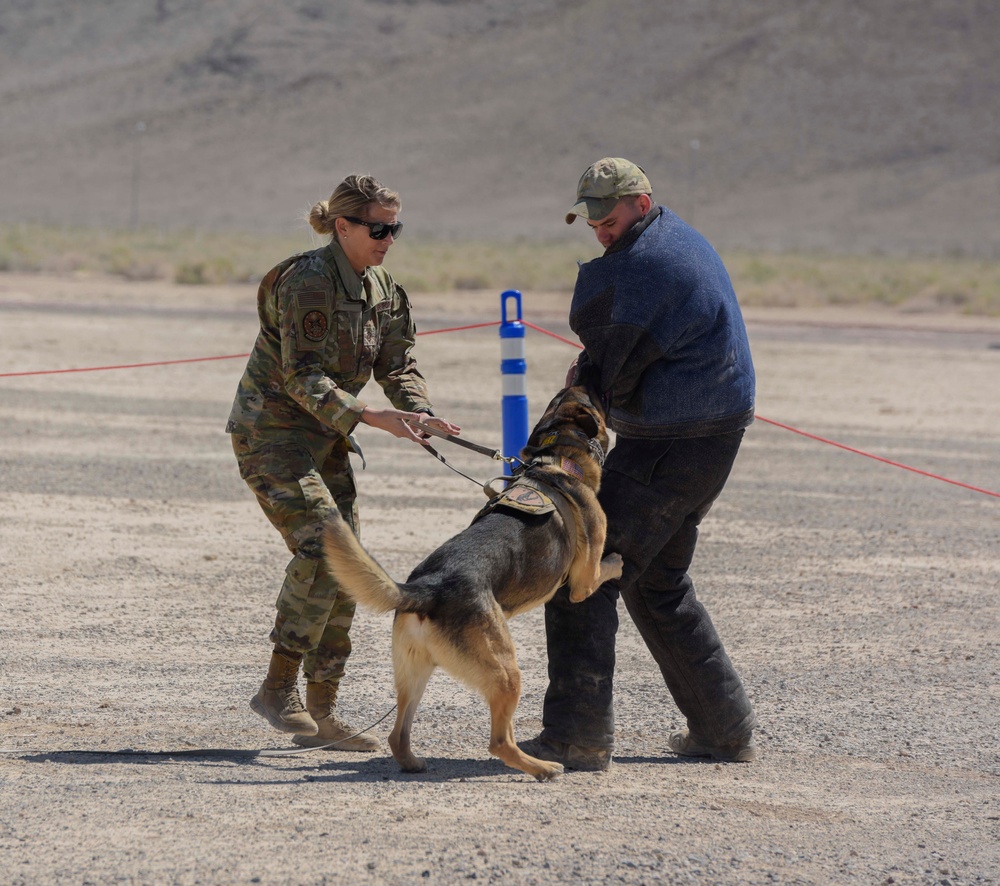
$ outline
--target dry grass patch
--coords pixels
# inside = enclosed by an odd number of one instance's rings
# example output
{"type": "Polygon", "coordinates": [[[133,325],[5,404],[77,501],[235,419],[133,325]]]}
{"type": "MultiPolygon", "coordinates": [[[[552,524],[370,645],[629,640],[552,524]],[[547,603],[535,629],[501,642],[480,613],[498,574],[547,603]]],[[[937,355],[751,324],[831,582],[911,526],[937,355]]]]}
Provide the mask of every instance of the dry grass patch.
{"type": "MultiPolygon", "coordinates": [[[[932,310],[1000,317],[1000,262],[958,257],[766,253],[733,251],[723,254],[742,303],[749,306],[811,307],[837,305],[879,305],[907,311],[932,310]]],[[[107,274],[136,280],[166,279],[192,285],[257,281],[273,264],[290,254],[319,246],[321,241],[305,229],[299,237],[217,232],[59,228],[36,225],[0,225],[0,271],[107,274]]],[[[519,289],[525,291],[569,292],[573,287],[577,262],[593,258],[596,245],[588,238],[563,242],[440,242],[402,238],[392,251],[390,268],[411,292],[519,289]]]]}
{"type": "Polygon", "coordinates": [[[789,307],[851,305],[878,305],[909,311],[931,310],[994,316],[1000,315],[1000,262],[958,257],[790,254],[770,254],[734,252],[724,256],[742,303],[746,305],[789,307]]]}

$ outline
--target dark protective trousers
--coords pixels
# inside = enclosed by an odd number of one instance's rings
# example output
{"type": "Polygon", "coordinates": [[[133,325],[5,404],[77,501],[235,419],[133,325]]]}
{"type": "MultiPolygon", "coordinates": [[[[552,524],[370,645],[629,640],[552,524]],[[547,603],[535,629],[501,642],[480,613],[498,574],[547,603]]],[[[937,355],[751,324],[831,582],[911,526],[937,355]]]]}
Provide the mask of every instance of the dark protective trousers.
{"type": "Polygon", "coordinates": [[[620,552],[624,562],[622,578],[605,583],[586,601],[571,604],[564,586],[545,607],[549,681],[543,708],[543,738],[590,747],[613,748],[614,720],[612,691],[619,594],[658,666],[669,690],[694,737],[718,745],[740,740],[751,732],[755,721],[752,705],[704,606],[698,601],[688,570],[695,550],[699,525],[721,492],[729,476],[743,437],[743,431],[709,437],[648,440],[619,438],[606,463],[599,498],[608,520],[607,552],[620,552]]]}

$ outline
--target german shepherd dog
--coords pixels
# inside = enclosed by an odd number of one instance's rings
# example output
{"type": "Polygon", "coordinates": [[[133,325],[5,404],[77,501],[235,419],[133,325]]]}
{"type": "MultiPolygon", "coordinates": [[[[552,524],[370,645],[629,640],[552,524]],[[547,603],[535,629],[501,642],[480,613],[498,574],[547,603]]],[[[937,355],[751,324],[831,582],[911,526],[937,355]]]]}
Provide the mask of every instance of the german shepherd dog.
{"type": "Polygon", "coordinates": [[[491,710],[490,753],[541,781],[556,778],[563,770],[562,765],[527,756],[514,741],[513,718],[521,692],[521,676],[506,619],[545,603],[566,582],[573,602],[583,601],[605,581],[621,576],[622,557],[614,552],[602,559],[607,523],[597,499],[602,464],[609,442],[599,398],[584,385],[576,385],[560,391],[546,409],[520,455],[526,466],[517,470],[511,484],[485,507],[469,527],[443,544],[414,569],[405,583],[396,583],[358,541],[348,525],[335,514],[324,531],[325,562],[345,593],[363,605],[382,612],[395,610],[392,646],[398,713],[388,743],[403,772],[423,772],[426,762],[411,751],[411,728],[417,708],[433,670],[439,666],[484,696],[491,710]]]}

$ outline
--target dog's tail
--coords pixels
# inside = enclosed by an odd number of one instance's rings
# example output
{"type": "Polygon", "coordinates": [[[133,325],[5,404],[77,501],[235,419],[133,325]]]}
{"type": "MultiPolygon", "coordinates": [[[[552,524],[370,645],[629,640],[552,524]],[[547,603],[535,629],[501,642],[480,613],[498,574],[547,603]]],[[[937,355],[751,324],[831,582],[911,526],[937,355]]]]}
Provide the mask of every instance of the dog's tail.
{"type": "Polygon", "coordinates": [[[399,586],[361,544],[350,527],[339,514],[335,512],[326,522],[323,538],[325,561],[330,572],[347,595],[361,604],[381,612],[388,612],[398,608],[404,603],[404,596],[399,586]]]}

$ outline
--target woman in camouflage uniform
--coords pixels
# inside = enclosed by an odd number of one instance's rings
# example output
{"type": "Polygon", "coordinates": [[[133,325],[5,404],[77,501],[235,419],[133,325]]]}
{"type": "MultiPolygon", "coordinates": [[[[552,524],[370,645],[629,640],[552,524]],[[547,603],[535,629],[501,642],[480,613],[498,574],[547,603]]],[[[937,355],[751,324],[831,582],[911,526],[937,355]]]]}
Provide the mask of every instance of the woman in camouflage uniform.
{"type": "Polygon", "coordinates": [[[281,732],[295,733],[294,742],[307,747],[340,740],[339,749],[377,750],[378,740],[343,723],[335,712],[337,690],[351,646],[349,631],[356,605],[340,595],[322,560],[321,535],[325,519],[336,507],[357,533],[359,529],[355,483],[349,459],[351,433],[359,421],[402,438],[421,442],[424,438],[406,422],[419,420],[450,434],[459,428],[432,415],[425,382],[412,356],[415,330],[406,293],[380,265],[403,225],[398,220],[400,197],[370,176],[348,176],[328,199],[312,207],[308,221],[318,233],[332,235],[328,246],[284,260],[263,278],[258,293],[259,334],[238,389],[228,424],[241,475],[293,554],[276,602],[277,616],[270,638],[274,645],[267,676],[249,705],[281,732]],[[395,408],[374,409],[356,398],[373,374],[395,408]],[[300,662],[308,682],[304,707],[296,687],[300,662]]]}

